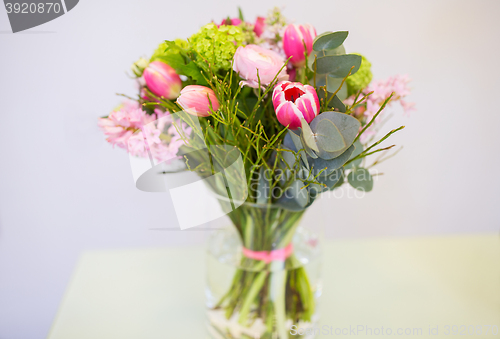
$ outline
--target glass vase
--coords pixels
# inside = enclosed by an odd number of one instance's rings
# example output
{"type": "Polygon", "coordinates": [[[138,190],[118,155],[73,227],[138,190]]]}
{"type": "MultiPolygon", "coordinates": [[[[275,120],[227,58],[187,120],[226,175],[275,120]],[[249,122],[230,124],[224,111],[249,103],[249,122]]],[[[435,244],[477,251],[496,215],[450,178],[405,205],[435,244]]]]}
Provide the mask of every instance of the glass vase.
{"type": "Polygon", "coordinates": [[[312,339],[311,335],[292,335],[294,327],[304,329],[316,327],[318,317],[317,306],[321,291],[320,269],[321,253],[319,236],[298,225],[305,211],[291,211],[276,205],[260,205],[246,203],[228,214],[232,224],[214,232],[209,240],[208,251],[208,279],[206,292],[207,300],[207,322],[210,339],[278,339],[293,338],[312,339]]]}

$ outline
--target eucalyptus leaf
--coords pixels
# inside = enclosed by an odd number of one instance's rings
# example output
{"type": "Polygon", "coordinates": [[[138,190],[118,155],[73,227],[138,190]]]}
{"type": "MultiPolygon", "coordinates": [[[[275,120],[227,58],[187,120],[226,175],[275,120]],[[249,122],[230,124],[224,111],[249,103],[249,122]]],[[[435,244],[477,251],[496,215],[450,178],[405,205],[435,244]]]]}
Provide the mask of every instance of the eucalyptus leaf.
{"type": "Polygon", "coordinates": [[[284,197],[281,197],[281,198],[277,200],[276,205],[281,207],[287,210],[294,211],[301,211],[305,209],[305,207],[300,206],[296,201],[292,199],[288,199],[284,197]]]}
{"type": "MultiPolygon", "coordinates": [[[[359,140],[356,140],[356,141],[353,145],[356,147],[350,158],[351,159],[352,159],[363,152],[363,146],[359,140]]],[[[351,162],[345,166],[346,169],[350,169],[356,167],[357,167],[361,164],[362,160],[363,159],[358,159],[352,162],[351,162]]]]}
{"type": "Polygon", "coordinates": [[[297,148],[293,141],[291,134],[291,133],[290,129],[285,136],[285,137],[282,144],[286,150],[287,149],[292,150],[292,151],[297,152],[298,149],[297,148]]]}
{"type": "Polygon", "coordinates": [[[305,184],[300,180],[296,180],[284,191],[283,196],[278,199],[278,202],[290,206],[288,207],[293,207],[296,205],[301,208],[304,208],[309,202],[309,195],[308,190],[304,188],[305,184]]]}
{"type": "Polygon", "coordinates": [[[308,156],[314,159],[318,158],[318,156],[306,143],[304,139],[304,134],[301,132],[300,136],[302,144],[308,156]]]}
{"type": "Polygon", "coordinates": [[[309,125],[305,120],[304,118],[301,118],[302,130],[302,134],[301,134],[306,145],[313,150],[319,152],[319,150],[315,140],[314,134],[309,125]]]}
{"type": "MultiPolygon", "coordinates": [[[[338,90],[337,95],[341,100],[345,100],[348,95],[348,87],[346,81],[342,85],[343,78],[336,78],[331,76],[327,74],[317,74],[316,77],[316,84],[315,82],[317,88],[327,86],[327,90],[330,94],[329,93],[329,97],[338,90]],[[342,86],[339,91],[339,87],[342,86]]],[[[321,94],[324,98],[324,91],[318,90],[319,94],[321,94]]],[[[310,84],[314,86],[314,79],[310,79],[310,84]]]]}
{"type": "Polygon", "coordinates": [[[311,71],[314,71],[313,65],[314,65],[315,58],[328,55],[342,55],[346,54],[345,47],[342,45],[337,48],[332,50],[324,50],[316,52],[314,49],[308,57],[308,66],[311,71]]]}
{"type": "Polygon", "coordinates": [[[336,96],[330,101],[330,106],[335,109],[336,109],[340,112],[345,113],[346,111],[346,107],[342,101],[340,97],[336,96]]]}
{"type": "Polygon", "coordinates": [[[334,190],[338,188],[343,185],[343,184],[345,181],[345,171],[343,170],[342,174],[339,178],[339,179],[331,189],[332,190],[334,190]]]}
{"type": "Polygon", "coordinates": [[[327,119],[322,119],[316,127],[316,132],[315,134],[318,147],[329,152],[335,152],[346,148],[346,144],[343,137],[338,129],[333,122],[327,119]]]}
{"type": "Polygon", "coordinates": [[[342,78],[346,77],[353,66],[354,68],[350,74],[356,73],[360,66],[363,58],[359,55],[353,54],[346,54],[344,55],[334,55],[318,56],[315,62],[316,66],[313,64],[313,69],[316,68],[317,73],[322,74],[328,74],[334,77],[338,78],[342,78]]]}
{"type": "Polygon", "coordinates": [[[351,155],[355,148],[352,144],[349,148],[340,155],[338,157],[328,160],[320,158],[314,159],[308,159],[310,164],[312,173],[316,175],[320,173],[327,176],[331,174],[334,171],[342,167],[349,159],[351,155]],[[321,172],[324,168],[325,170],[321,172]]]}
{"type": "Polygon", "coordinates": [[[331,189],[343,178],[344,174],[344,168],[342,167],[338,169],[337,169],[327,176],[319,176],[318,179],[319,182],[326,184],[329,189],[331,189]]]}
{"type": "MultiPolygon", "coordinates": [[[[283,161],[287,164],[283,167],[293,169],[294,165],[295,165],[296,159],[293,151],[289,150],[291,151],[283,151],[280,153],[283,159],[283,161]]],[[[286,149],[288,148],[284,147],[282,148],[286,149]]]]}
{"type": "Polygon", "coordinates": [[[371,175],[367,169],[363,168],[356,168],[349,173],[347,178],[350,185],[356,189],[361,191],[368,192],[373,189],[373,179],[371,175]]]}
{"type": "Polygon", "coordinates": [[[290,129],[285,137],[285,141],[288,138],[286,137],[290,138],[295,149],[291,149],[296,151],[297,153],[297,150],[300,150],[299,153],[302,161],[307,168],[309,168],[309,165],[307,159],[307,155],[305,151],[304,152],[305,148],[302,143],[300,136],[296,134],[292,131],[290,129]]]}
{"type": "Polygon", "coordinates": [[[324,112],[315,117],[311,123],[310,127],[313,132],[316,132],[319,124],[322,120],[326,119],[332,122],[337,128],[344,139],[346,146],[342,149],[338,151],[334,152],[329,152],[323,149],[319,149],[318,156],[326,160],[333,159],[341,155],[348,147],[352,145],[359,131],[360,126],[360,122],[355,118],[349,115],[342,113],[330,111],[328,112],[324,112]]]}
{"type": "Polygon", "coordinates": [[[343,44],[348,35],[348,31],[339,31],[337,32],[327,32],[320,35],[316,37],[313,43],[313,48],[315,51],[328,50],[334,49],[338,47],[343,44]]]}
{"type": "MultiPolygon", "coordinates": [[[[329,108],[336,111],[344,113],[346,112],[346,107],[343,103],[341,97],[340,99],[338,95],[336,95],[329,101],[328,108],[329,108]]],[[[325,92],[323,91],[318,91],[318,97],[320,100],[325,98],[325,92]]],[[[331,98],[332,94],[334,93],[327,92],[328,98],[331,98]]],[[[342,88],[344,88],[344,86],[346,86],[345,82],[342,88]]]]}
{"type": "MultiPolygon", "coordinates": [[[[328,190],[328,186],[322,185],[320,180],[319,179],[315,179],[315,177],[310,171],[302,170],[303,171],[299,171],[298,176],[301,180],[305,181],[306,180],[310,181],[307,186],[308,194],[309,192],[310,197],[314,197],[318,195],[320,193],[324,191],[328,190]],[[315,181],[319,182],[320,183],[315,183],[315,181]]],[[[326,181],[326,176],[324,178],[326,181]]]]}

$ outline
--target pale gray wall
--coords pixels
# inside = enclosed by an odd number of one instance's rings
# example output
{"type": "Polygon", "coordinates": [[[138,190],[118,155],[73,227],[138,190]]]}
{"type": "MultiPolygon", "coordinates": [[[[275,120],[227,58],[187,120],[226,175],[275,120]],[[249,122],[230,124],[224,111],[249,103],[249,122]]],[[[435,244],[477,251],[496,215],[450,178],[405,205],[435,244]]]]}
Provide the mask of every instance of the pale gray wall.
{"type": "MultiPolygon", "coordinates": [[[[82,0],[78,6],[65,16],[24,33],[10,35],[5,10],[0,8],[0,103],[1,118],[0,147],[0,339],[42,338],[46,335],[80,252],[91,249],[155,247],[204,242],[206,232],[157,232],[148,229],[171,224],[173,210],[168,196],[137,191],[134,187],[126,153],[108,145],[96,127],[96,118],[109,112],[119,100],[115,92],[134,94],[134,87],[124,73],[138,56],[149,54],[161,40],[190,36],[205,22],[236,14],[237,1],[112,1],[82,0]]],[[[248,18],[265,13],[271,4],[286,6],[285,14],[299,23],[313,23],[319,32],[330,30],[350,30],[347,50],[361,52],[372,61],[375,78],[382,78],[398,73],[409,73],[413,79],[411,100],[417,102],[417,111],[407,118],[397,109],[389,128],[405,124],[407,128],[391,140],[406,147],[397,157],[377,168],[386,174],[380,177],[373,192],[362,199],[331,199],[321,205],[330,207],[322,212],[330,222],[327,229],[329,236],[351,237],[490,232],[499,232],[498,192],[500,187],[498,150],[500,117],[497,100],[500,89],[500,21],[500,1],[326,1],[316,2],[254,0],[243,7],[248,18]]]]}

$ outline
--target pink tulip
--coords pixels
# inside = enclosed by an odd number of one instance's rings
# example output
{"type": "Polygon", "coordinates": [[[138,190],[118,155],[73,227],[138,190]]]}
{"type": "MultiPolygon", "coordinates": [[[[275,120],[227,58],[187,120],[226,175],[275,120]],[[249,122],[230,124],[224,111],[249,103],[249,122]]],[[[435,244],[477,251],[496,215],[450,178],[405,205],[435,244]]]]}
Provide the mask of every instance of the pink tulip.
{"type": "Polygon", "coordinates": [[[265,18],[263,17],[257,17],[256,21],[254,25],[254,33],[258,36],[256,37],[260,37],[264,30],[265,25],[265,18]]]}
{"type": "Polygon", "coordinates": [[[152,61],[144,71],[143,76],[147,86],[151,92],[158,96],[171,100],[177,97],[182,87],[182,82],[180,78],[173,68],[164,62],[158,61],[152,61]]]}
{"type": "Polygon", "coordinates": [[[285,61],[282,56],[275,52],[256,45],[248,45],[244,47],[240,46],[236,51],[234,57],[233,70],[239,74],[245,80],[240,82],[241,87],[242,86],[246,85],[253,88],[259,88],[259,78],[261,87],[269,85],[277,75],[277,81],[288,80],[288,75],[284,66],[285,61]]]}
{"type": "Polygon", "coordinates": [[[279,122],[290,129],[294,130],[300,127],[302,117],[309,124],[319,113],[320,106],[318,97],[314,87],[296,82],[283,81],[276,85],[273,92],[273,105],[279,122]]]}
{"type": "Polygon", "coordinates": [[[305,43],[307,50],[308,56],[311,52],[313,47],[313,41],[316,36],[316,31],[314,27],[308,24],[304,25],[289,24],[285,30],[283,37],[283,45],[284,51],[287,57],[293,57],[290,61],[295,67],[299,67],[304,65],[305,61],[305,57],[304,44],[305,43]]]}
{"type": "Polygon", "coordinates": [[[198,85],[189,85],[183,88],[178,99],[177,98],[177,103],[187,112],[192,115],[203,117],[208,117],[211,113],[210,107],[212,107],[213,111],[217,111],[220,106],[218,101],[213,90],[207,87],[198,85]]]}

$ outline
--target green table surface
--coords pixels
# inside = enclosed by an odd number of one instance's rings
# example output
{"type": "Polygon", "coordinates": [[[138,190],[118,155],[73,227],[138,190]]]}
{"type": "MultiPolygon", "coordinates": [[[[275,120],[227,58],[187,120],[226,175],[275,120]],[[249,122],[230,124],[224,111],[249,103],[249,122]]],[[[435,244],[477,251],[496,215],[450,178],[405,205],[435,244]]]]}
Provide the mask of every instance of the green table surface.
{"type": "MultiPolygon", "coordinates": [[[[325,242],[325,255],[323,267],[323,279],[324,285],[320,308],[321,316],[318,338],[349,337],[397,337],[448,338],[453,337],[500,338],[500,236],[496,234],[483,235],[341,240],[325,242]]],[[[180,247],[160,249],[93,251],[83,253],[62,302],[49,335],[49,339],[191,339],[206,338],[204,300],[205,266],[205,251],[203,247],[180,247]]]]}

